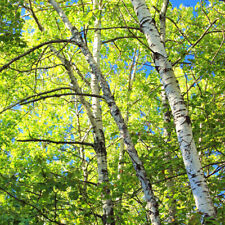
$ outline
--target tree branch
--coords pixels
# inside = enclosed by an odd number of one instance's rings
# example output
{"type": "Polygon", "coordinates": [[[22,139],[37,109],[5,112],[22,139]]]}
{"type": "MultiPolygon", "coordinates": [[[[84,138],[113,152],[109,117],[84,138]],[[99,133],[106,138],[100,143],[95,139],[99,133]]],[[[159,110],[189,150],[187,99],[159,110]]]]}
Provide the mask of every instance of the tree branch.
{"type": "Polygon", "coordinates": [[[104,41],[102,41],[102,45],[103,44],[110,42],[113,42],[117,40],[131,38],[137,38],[135,39],[140,38],[144,38],[140,36],[125,36],[123,37],[118,37],[104,41]]]}
{"type": "Polygon", "coordinates": [[[166,14],[168,6],[169,0],[164,0],[163,3],[160,13],[160,37],[162,41],[164,44],[165,45],[166,28],[166,14]]]}
{"type": "Polygon", "coordinates": [[[43,139],[34,138],[30,139],[17,139],[18,142],[44,142],[48,143],[61,144],[69,144],[73,145],[77,144],[82,145],[93,147],[94,147],[94,144],[85,142],[73,141],[56,141],[47,139],[43,139]]]}
{"type": "Polygon", "coordinates": [[[43,96],[42,95],[48,94],[53,92],[61,90],[65,90],[69,89],[70,90],[74,90],[73,88],[67,87],[61,88],[59,88],[44,92],[30,96],[15,103],[7,107],[1,111],[0,110],[0,114],[18,105],[27,105],[27,104],[36,102],[40,100],[45,100],[47,98],[57,97],[66,96],[74,95],[83,96],[93,97],[105,99],[103,98],[105,97],[98,95],[83,93],[64,93],[51,95],[43,96]],[[32,98],[37,98],[35,97],[39,97],[39,98],[28,101],[26,101],[32,98]]]}
{"type": "Polygon", "coordinates": [[[11,64],[25,56],[31,53],[32,52],[36,51],[35,50],[40,48],[46,45],[56,43],[74,43],[74,41],[69,39],[63,39],[65,40],[61,39],[62,40],[58,39],[60,40],[53,40],[42,43],[30,49],[24,53],[16,57],[6,64],[1,67],[0,68],[0,72],[1,72],[9,67],[11,64]]]}
{"type": "Polygon", "coordinates": [[[206,29],[196,42],[188,48],[184,55],[183,55],[175,61],[172,65],[173,66],[175,66],[178,62],[184,58],[184,56],[185,56],[199,43],[204,37],[207,33],[210,28],[211,28],[213,24],[215,24],[218,19],[218,18],[214,20],[206,29]]]}

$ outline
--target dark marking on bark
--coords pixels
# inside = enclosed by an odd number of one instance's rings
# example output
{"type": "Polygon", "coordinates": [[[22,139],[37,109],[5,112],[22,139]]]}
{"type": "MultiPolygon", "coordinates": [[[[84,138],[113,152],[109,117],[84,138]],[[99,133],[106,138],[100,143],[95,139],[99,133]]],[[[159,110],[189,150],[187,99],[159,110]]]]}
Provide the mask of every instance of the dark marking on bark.
{"type": "Polygon", "coordinates": [[[186,116],[186,122],[189,124],[187,125],[191,125],[191,120],[189,116],[186,116]]]}
{"type": "Polygon", "coordinates": [[[153,22],[154,26],[156,25],[154,17],[151,22],[152,24],[153,22]]]}
{"type": "Polygon", "coordinates": [[[162,71],[166,73],[173,70],[172,69],[172,68],[166,68],[162,71]]]}
{"type": "Polygon", "coordinates": [[[172,77],[172,76],[167,78],[164,80],[168,80],[174,77],[172,77]]]}
{"type": "Polygon", "coordinates": [[[116,109],[115,114],[115,116],[118,116],[120,112],[119,113],[119,109],[116,109]]]}
{"type": "Polygon", "coordinates": [[[174,104],[175,107],[177,104],[184,104],[185,106],[185,104],[183,100],[180,100],[178,101],[175,103],[174,104]]]}
{"type": "Polygon", "coordinates": [[[160,67],[159,66],[155,66],[156,69],[159,74],[159,69],[160,67]]]}
{"type": "Polygon", "coordinates": [[[186,111],[186,109],[180,109],[176,111],[176,114],[182,111],[186,111]]]}
{"type": "Polygon", "coordinates": [[[166,89],[171,83],[167,84],[165,84],[164,87],[165,91],[166,89]]]}
{"type": "Polygon", "coordinates": [[[141,170],[141,168],[139,164],[136,164],[136,168],[137,170],[141,170]]]}
{"type": "Polygon", "coordinates": [[[109,108],[110,107],[112,107],[113,103],[108,101],[109,108]]]}
{"type": "Polygon", "coordinates": [[[184,123],[188,123],[186,124],[191,125],[191,120],[189,116],[185,116],[185,120],[184,121],[181,125],[183,125],[184,123]]]}
{"type": "Polygon", "coordinates": [[[160,58],[160,54],[156,52],[154,52],[154,62],[160,58]]]}
{"type": "Polygon", "coordinates": [[[144,25],[144,24],[149,22],[150,24],[152,21],[151,17],[149,20],[148,16],[146,19],[146,17],[142,19],[143,20],[140,20],[144,22],[140,22],[141,29],[143,27],[144,25]]]}

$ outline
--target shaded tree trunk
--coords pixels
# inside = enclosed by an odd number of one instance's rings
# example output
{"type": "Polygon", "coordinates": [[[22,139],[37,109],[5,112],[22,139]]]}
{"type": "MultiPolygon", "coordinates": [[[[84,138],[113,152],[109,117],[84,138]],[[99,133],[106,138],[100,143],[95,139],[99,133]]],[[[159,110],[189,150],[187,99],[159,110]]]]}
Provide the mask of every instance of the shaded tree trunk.
{"type": "MultiPolygon", "coordinates": [[[[166,184],[168,191],[167,198],[169,198],[169,200],[166,205],[168,212],[168,217],[167,222],[171,224],[177,224],[176,219],[176,201],[173,197],[175,190],[175,185],[173,181],[174,180],[167,180],[166,184]]],[[[166,140],[167,144],[170,140],[171,132],[170,128],[171,118],[171,113],[166,95],[164,88],[163,87],[161,92],[162,106],[164,125],[164,136],[166,140]]],[[[166,14],[169,2],[169,0],[164,0],[160,11],[160,36],[162,43],[163,41],[164,46],[166,46],[165,42],[166,32],[166,14]]],[[[172,161],[171,160],[171,152],[168,150],[165,154],[165,160],[168,162],[172,161]]],[[[173,177],[174,174],[172,169],[170,165],[167,170],[170,177],[173,177]]]]}
{"type": "MultiPolygon", "coordinates": [[[[102,194],[103,196],[103,223],[109,225],[115,224],[114,218],[113,207],[109,186],[110,186],[108,177],[107,158],[107,153],[105,144],[105,140],[102,122],[102,116],[100,103],[99,98],[93,97],[92,100],[92,107],[93,115],[95,118],[96,124],[96,128],[99,134],[96,140],[96,146],[98,146],[98,149],[96,149],[98,166],[99,183],[105,183],[104,190],[102,194]]],[[[97,29],[94,33],[93,52],[93,57],[97,64],[100,69],[100,60],[101,38],[101,30],[97,29]]],[[[94,23],[94,27],[99,28],[101,27],[101,6],[98,0],[94,0],[93,5],[94,13],[96,18],[94,23]]],[[[93,72],[91,78],[91,86],[92,94],[99,95],[100,91],[99,90],[99,86],[97,77],[93,72]]]]}

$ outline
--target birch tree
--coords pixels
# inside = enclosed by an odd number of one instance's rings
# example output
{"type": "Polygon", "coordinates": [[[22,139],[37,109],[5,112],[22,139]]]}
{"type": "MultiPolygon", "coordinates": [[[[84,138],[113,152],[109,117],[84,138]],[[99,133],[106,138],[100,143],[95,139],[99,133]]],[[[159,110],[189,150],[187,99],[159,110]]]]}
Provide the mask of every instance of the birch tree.
{"type": "MultiPolygon", "coordinates": [[[[215,217],[216,214],[204,176],[194,140],[192,132],[191,124],[191,120],[188,113],[185,103],[182,96],[175,76],[173,70],[171,62],[169,62],[167,58],[167,54],[159,33],[156,27],[155,21],[154,21],[144,0],[132,0],[133,6],[139,20],[141,29],[145,35],[153,55],[153,59],[157,70],[160,75],[172,112],[176,129],[178,140],[183,157],[184,162],[189,179],[196,204],[198,210],[202,213],[204,217],[215,217]]],[[[168,4],[168,2],[164,1],[164,5],[168,4]]],[[[165,26],[164,23],[160,25],[165,26]]],[[[212,23],[208,26],[211,27],[212,23]]]]}

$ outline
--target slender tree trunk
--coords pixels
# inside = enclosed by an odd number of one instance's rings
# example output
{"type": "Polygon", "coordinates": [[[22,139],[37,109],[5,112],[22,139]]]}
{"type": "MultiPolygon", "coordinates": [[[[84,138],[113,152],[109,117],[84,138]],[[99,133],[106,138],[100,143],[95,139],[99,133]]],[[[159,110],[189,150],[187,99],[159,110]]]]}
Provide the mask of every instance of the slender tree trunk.
{"type": "Polygon", "coordinates": [[[115,102],[114,98],[107,83],[91,53],[90,52],[78,31],[74,26],[72,26],[65,14],[62,10],[57,4],[54,0],[49,0],[49,2],[54,8],[58,13],[67,28],[71,31],[72,35],[72,40],[75,41],[76,45],[79,46],[87,61],[92,71],[97,77],[102,89],[104,98],[108,105],[110,109],[112,115],[120,131],[121,135],[124,139],[125,143],[127,146],[127,151],[132,161],[137,176],[141,183],[144,193],[147,204],[148,213],[151,219],[152,225],[161,225],[159,216],[158,205],[153,193],[152,187],[147,177],[147,175],[143,165],[132,142],[131,138],[126,125],[119,109],[115,102]]]}
{"type": "Polygon", "coordinates": [[[187,172],[197,208],[205,217],[209,216],[214,217],[216,214],[209,192],[204,176],[193,137],[190,118],[185,104],[177,81],[173,70],[171,62],[168,60],[164,45],[159,33],[156,27],[155,22],[151,15],[149,10],[144,0],[131,0],[134,7],[135,12],[139,20],[141,30],[142,30],[145,35],[149,45],[152,51],[155,66],[161,77],[162,82],[171,108],[175,123],[178,140],[187,172]]]}
{"type": "MultiPolygon", "coordinates": [[[[87,182],[88,180],[87,163],[85,157],[84,146],[80,146],[79,150],[79,154],[80,158],[82,161],[81,167],[82,167],[83,174],[84,184],[83,188],[86,193],[87,186],[86,184],[86,180],[87,182]]],[[[81,142],[85,141],[86,135],[83,137],[82,138],[80,123],[80,114],[78,105],[76,99],[78,99],[78,96],[76,96],[74,97],[75,101],[75,106],[77,121],[77,127],[79,135],[79,138],[81,142]]]]}
{"type": "MultiPolygon", "coordinates": [[[[103,224],[108,225],[113,225],[115,224],[114,220],[113,209],[112,201],[110,195],[110,186],[108,176],[107,160],[107,156],[105,144],[105,139],[103,129],[102,127],[99,127],[99,123],[101,123],[101,121],[95,114],[91,111],[91,107],[88,102],[87,103],[83,96],[80,96],[80,100],[84,106],[93,127],[94,133],[93,131],[94,138],[95,152],[96,152],[98,168],[98,177],[99,183],[104,184],[102,195],[103,210],[103,214],[102,218],[103,220],[103,224]]],[[[72,67],[68,61],[64,61],[63,63],[65,66],[70,77],[71,81],[71,82],[76,93],[81,93],[81,91],[78,85],[78,83],[73,73],[72,68],[72,67]]]]}
{"type": "MultiPolygon", "coordinates": [[[[133,57],[132,62],[129,67],[130,72],[129,75],[128,82],[127,99],[127,103],[126,114],[124,119],[124,123],[128,126],[129,119],[130,103],[130,96],[132,91],[132,87],[135,76],[137,69],[137,64],[139,56],[137,50],[135,50],[135,53],[133,57]]],[[[122,138],[120,142],[119,154],[118,171],[117,180],[119,181],[123,172],[123,168],[124,164],[123,162],[124,160],[125,146],[124,139],[122,138]]],[[[122,196],[122,193],[121,196],[116,199],[119,203],[121,203],[123,194],[122,196]]]]}
{"type": "MultiPolygon", "coordinates": [[[[99,183],[105,184],[103,194],[102,192],[103,198],[103,223],[109,225],[115,224],[114,218],[113,207],[110,192],[108,175],[107,160],[107,153],[105,145],[105,139],[103,130],[102,119],[101,108],[99,98],[93,97],[92,100],[92,108],[93,114],[95,118],[96,124],[96,128],[98,131],[99,135],[96,140],[96,145],[99,145],[99,150],[97,150],[98,173],[99,175],[99,183]]],[[[101,38],[101,30],[97,29],[94,34],[93,53],[93,57],[97,64],[100,69],[100,60],[101,38]]],[[[94,27],[99,28],[101,27],[101,5],[99,4],[99,0],[94,0],[93,5],[94,13],[96,18],[94,23],[94,27]]],[[[98,80],[94,73],[92,73],[91,80],[91,84],[92,94],[99,95],[100,94],[98,80]]]]}
{"type": "MultiPolygon", "coordinates": [[[[168,190],[167,198],[170,200],[166,205],[168,212],[168,217],[167,222],[170,224],[177,224],[176,221],[176,201],[173,197],[175,190],[175,185],[173,181],[174,180],[169,180],[165,182],[168,190]]],[[[169,127],[171,122],[171,114],[168,102],[165,91],[163,89],[161,93],[162,102],[162,106],[164,125],[164,136],[166,140],[167,144],[170,140],[171,132],[169,127]]],[[[165,160],[168,162],[170,162],[172,158],[171,157],[171,152],[168,150],[165,155],[165,160]]],[[[167,167],[169,177],[173,177],[174,175],[173,171],[171,167],[171,165],[168,169],[167,167]]]]}

